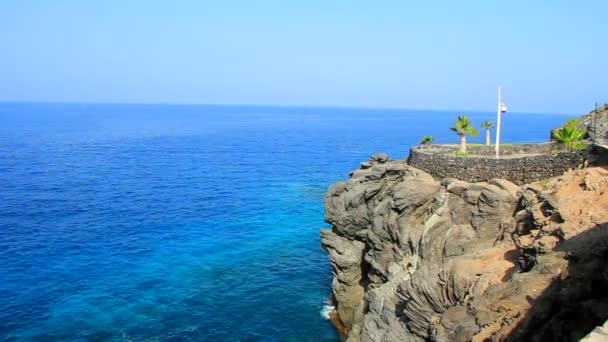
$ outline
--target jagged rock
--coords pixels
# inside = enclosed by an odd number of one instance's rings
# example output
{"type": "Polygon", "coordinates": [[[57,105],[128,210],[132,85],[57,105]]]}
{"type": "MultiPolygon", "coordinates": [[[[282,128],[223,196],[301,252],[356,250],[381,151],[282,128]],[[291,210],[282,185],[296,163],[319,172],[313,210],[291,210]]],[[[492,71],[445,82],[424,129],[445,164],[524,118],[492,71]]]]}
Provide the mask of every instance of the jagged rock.
{"type": "Polygon", "coordinates": [[[372,161],[376,161],[380,163],[383,163],[389,160],[387,153],[380,152],[372,156],[371,159],[372,161]]]}
{"type": "Polygon", "coordinates": [[[365,246],[364,242],[348,239],[340,236],[329,229],[321,231],[321,242],[324,249],[329,252],[332,263],[334,276],[332,284],[334,299],[340,304],[337,309],[338,315],[343,323],[348,323],[347,327],[351,327],[356,316],[360,315],[360,311],[364,293],[364,289],[362,284],[361,260],[365,246]]]}
{"type": "Polygon", "coordinates": [[[599,289],[608,286],[608,272],[604,261],[608,261],[608,196],[603,195],[608,192],[608,171],[598,168],[573,171],[557,179],[521,187],[502,179],[479,183],[469,183],[453,179],[435,180],[428,174],[410,166],[404,161],[391,160],[384,156],[375,156],[355,171],[347,182],[334,184],[328,191],[325,200],[325,220],[333,226],[321,232],[322,246],[329,254],[334,274],[332,288],[338,315],[349,332],[347,341],[457,341],[542,340],[542,336],[580,338],[608,317],[608,298],[599,289]],[[590,319],[585,324],[565,323],[565,319],[579,319],[581,314],[590,319]]]}
{"type": "Polygon", "coordinates": [[[608,145],[608,107],[604,106],[595,111],[593,111],[581,117],[578,124],[579,128],[587,131],[586,137],[592,141],[595,139],[596,143],[602,145],[608,145]]]}

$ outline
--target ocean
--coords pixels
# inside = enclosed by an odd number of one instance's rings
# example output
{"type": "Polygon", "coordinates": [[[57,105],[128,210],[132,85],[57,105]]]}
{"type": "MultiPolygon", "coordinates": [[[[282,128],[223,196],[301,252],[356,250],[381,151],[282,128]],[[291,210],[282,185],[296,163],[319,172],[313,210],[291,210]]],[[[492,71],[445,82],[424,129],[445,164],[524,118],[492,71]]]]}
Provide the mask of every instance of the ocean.
{"type": "MultiPolygon", "coordinates": [[[[320,249],[319,230],[328,226],[323,219],[323,192],[334,182],[347,179],[348,173],[376,152],[384,151],[394,158],[404,158],[423,135],[434,135],[437,143],[457,143],[458,137],[448,129],[461,111],[196,105],[0,103],[0,341],[336,341],[340,338],[322,312],[331,289],[331,269],[325,253],[320,249]]],[[[503,123],[503,142],[535,142],[548,140],[550,129],[577,115],[506,113],[503,123]]],[[[496,118],[493,112],[466,112],[477,126],[484,120],[496,118]]],[[[469,142],[482,142],[482,133],[469,142]]]]}

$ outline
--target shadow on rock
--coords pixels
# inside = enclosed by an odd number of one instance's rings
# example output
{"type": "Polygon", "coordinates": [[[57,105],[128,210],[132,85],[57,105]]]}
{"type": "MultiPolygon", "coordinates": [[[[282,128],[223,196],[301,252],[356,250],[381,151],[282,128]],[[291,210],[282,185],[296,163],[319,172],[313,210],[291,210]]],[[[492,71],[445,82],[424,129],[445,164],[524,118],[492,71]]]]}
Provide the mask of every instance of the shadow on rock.
{"type": "Polygon", "coordinates": [[[510,250],[504,254],[504,259],[514,264],[514,266],[506,271],[502,278],[501,277],[501,281],[505,282],[509,280],[512,276],[514,274],[520,271],[520,269],[517,265],[517,261],[520,254],[518,250],[510,250]]]}
{"type": "MultiPolygon", "coordinates": [[[[532,307],[518,325],[513,329],[512,333],[501,340],[510,341],[578,341],[593,330],[596,326],[601,325],[608,319],[608,265],[608,222],[604,222],[578,235],[564,241],[555,249],[553,254],[561,255],[567,259],[567,268],[563,270],[540,295],[533,300],[528,297],[532,307]]],[[[541,259],[540,264],[535,266],[534,272],[544,272],[541,259]]]]}

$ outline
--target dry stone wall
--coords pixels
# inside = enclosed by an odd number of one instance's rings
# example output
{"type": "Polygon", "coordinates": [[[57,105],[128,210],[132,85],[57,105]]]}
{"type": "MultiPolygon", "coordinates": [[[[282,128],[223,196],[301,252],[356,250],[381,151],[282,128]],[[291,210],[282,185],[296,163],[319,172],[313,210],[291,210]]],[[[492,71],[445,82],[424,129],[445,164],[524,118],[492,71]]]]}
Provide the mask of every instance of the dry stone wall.
{"type": "Polygon", "coordinates": [[[553,144],[548,144],[517,144],[507,147],[510,153],[505,151],[502,158],[497,159],[488,155],[490,151],[489,147],[481,146],[468,149],[470,153],[480,153],[473,156],[461,157],[453,154],[458,148],[447,145],[442,145],[427,147],[419,146],[411,148],[408,161],[410,165],[427,172],[437,179],[448,178],[455,178],[470,182],[478,182],[498,178],[506,179],[519,185],[525,184],[560,175],[570,169],[574,169],[583,165],[589,156],[591,148],[572,151],[551,152],[553,144]]]}

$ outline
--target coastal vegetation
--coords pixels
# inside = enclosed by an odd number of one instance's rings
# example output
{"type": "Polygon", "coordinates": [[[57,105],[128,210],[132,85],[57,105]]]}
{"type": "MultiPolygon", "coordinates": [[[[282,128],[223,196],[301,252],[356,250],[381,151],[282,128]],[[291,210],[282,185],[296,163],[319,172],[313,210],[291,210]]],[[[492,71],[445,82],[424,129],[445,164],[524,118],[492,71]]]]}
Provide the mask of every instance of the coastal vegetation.
{"type": "Polygon", "coordinates": [[[465,115],[460,115],[454,123],[454,127],[451,127],[450,130],[455,131],[458,136],[460,140],[459,142],[460,148],[460,152],[465,153],[467,152],[466,149],[467,144],[466,139],[467,136],[471,136],[473,137],[478,135],[478,131],[474,127],[472,121],[465,115]]]}
{"type": "Polygon", "coordinates": [[[484,129],[485,129],[485,144],[486,146],[490,146],[491,142],[490,129],[493,128],[493,124],[492,121],[488,120],[486,121],[485,121],[479,126],[484,129]]]}
{"type": "Polygon", "coordinates": [[[558,143],[564,147],[569,151],[571,151],[576,148],[580,148],[585,146],[585,144],[582,140],[586,133],[586,130],[578,128],[579,119],[570,119],[560,128],[553,131],[553,137],[558,143]]]}
{"type": "Polygon", "coordinates": [[[419,143],[422,145],[429,145],[433,143],[435,139],[435,137],[434,136],[427,135],[423,136],[419,143]]]}

